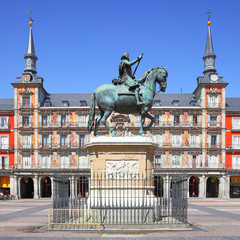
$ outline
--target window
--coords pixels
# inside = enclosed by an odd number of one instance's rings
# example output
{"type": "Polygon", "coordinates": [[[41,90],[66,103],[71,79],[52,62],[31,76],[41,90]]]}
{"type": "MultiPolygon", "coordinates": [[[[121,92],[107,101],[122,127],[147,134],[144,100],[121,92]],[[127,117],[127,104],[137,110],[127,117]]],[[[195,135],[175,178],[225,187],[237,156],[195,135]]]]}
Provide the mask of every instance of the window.
{"type": "Polygon", "coordinates": [[[212,135],[211,138],[211,147],[217,147],[217,136],[216,135],[212,135]]]}
{"type": "Polygon", "coordinates": [[[195,168],[196,168],[196,155],[193,155],[192,158],[192,167],[195,168]]]}
{"type": "Polygon", "coordinates": [[[0,117],[0,128],[3,129],[9,128],[8,123],[8,117],[0,117]]]}
{"type": "Polygon", "coordinates": [[[159,124],[159,116],[157,116],[159,115],[155,116],[155,124],[159,124]]]}
{"type": "Polygon", "coordinates": [[[232,120],[232,129],[240,129],[240,117],[233,117],[232,120]]]}
{"type": "Polygon", "coordinates": [[[195,147],[200,147],[200,136],[198,135],[191,135],[190,140],[190,146],[195,147]]]}
{"type": "Polygon", "coordinates": [[[23,122],[23,126],[25,127],[29,126],[29,117],[24,117],[22,118],[23,122]]]}
{"type": "Polygon", "coordinates": [[[68,144],[67,137],[69,136],[65,135],[61,135],[60,138],[60,145],[63,146],[67,146],[68,144]]]}
{"type": "Polygon", "coordinates": [[[23,97],[22,101],[23,99],[23,107],[30,107],[30,97],[23,97]]]}
{"type": "Polygon", "coordinates": [[[42,158],[41,167],[44,168],[51,168],[51,163],[50,156],[42,156],[41,160],[42,158]]]}
{"type": "Polygon", "coordinates": [[[23,156],[22,159],[23,168],[31,168],[31,157],[29,156],[23,156]]]}
{"type": "Polygon", "coordinates": [[[69,157],[67,156],[61,156],[60,161],[60,167],[63,168],[68,168],[69,166],[69,157]]]}
{"type": "Polygon", "coordinates": [[[43,135],[42,138],[42,146],[45,147],[49,146],[49,136],[47,135],[43,135]]]}
{"type": "Polygon", "coordinates": [[[210,119],[210,126],[216,126],[217,124],[217,117],[215,117],[211,116],[210,119]]]}
{"type": "Polygon", "coordinates": [[[173,135],[171,136],[172,146],[181,146],[181,135],[173,135]]]}
{"type": "Polygon", "coordinates": [[[23,148],[27,148],[31,147],[31,136],[27,135],[23,135],[22,138],[22,146],[23,148]]]}
{"type": "Polygon", "coordinates": [[[218,156],[211,155],[213,156],[209,156],[208,167],[211,168],[218,168],[219,167],[219,163],[218,156]]]}
{"type": "Polygon", "coordinates": [[[174,100],[172,103],[173,106],[179,106],[179,100],[174,100]]]}
{"type": "Polygon", "coordinates": [[[155,106],[160,106],[160,102],[162,101],[159,100],[155,100],[154,103],[155,106]]]}
{"type": "Polygon", "coordinates": [[[191,104],[191,106],[196,106],[197,104],[197,102],[196,101],[192,101],[191,104]]]}
{"type": "Polygon", "coordinates": [[[219,96],[213,95],[209,95],[208,98],[208,102],[209,100],[208,105],[210,107],[219,107],[219,96]]]}
{"type": "Polygon", "coordinates": [[[80,147],[84,147],[85,141],[85,135],[80,135],[79,138],[79,143],[80,147]]]}
{"type": "Polygon", "coordinates": [[[173,155],[172,158],[172,167],[180,167],[181,163],[180,165],[180,156],[178,155],[173,155]]]}
{"type": "Polygon", "coordinates": [[[0,135],[0,149],[8,149],[9,147],[9,140],[8,136],[6,136],[2,135],[1,137],[0,135]]]}
{"type": "Polygon", "coordinates": [[[48,123],[47,119],[48,121],[47,116],[42,116],[42,126],[47,126],[48,123]]]}
{"type": "Polygon", "coordinates": [[[62,104],[63,107],[65,107],[69,106],[69,102],[67,101],[63,101],[62,104]]]}
{"type": "Polygon", "coordinates": [[[198,120],[196,115],[194,116],[193,117],[193,126],[197,126],[198,121],[196,120],[198,120]]]}
{"type": "Polygon", "coordinates": [[[80,101],[80,106],[87,106],[87,102],[85,101],[80,101]]]}
{"type": "Polygon", "coordinates": [[[155,165],[161,165],[161,155],[155,155],[155,165]]]}
{"type": "Polygon", "coordinates": [[[45,101],[44,104],[45,107],[51,107],[51,102],[49,101],[45,101]]]}
{"type": "Polygon", "coordinates": [[[232,138],[233,148],[238,149],[240,149],[240,135],[234,135],[232,138]]]}
{"type": "Polygon", "coordinates": [[[61,126],[66,126],[66,117],[67,116],[63,115],[61,117],[61,126]]]}
{"type": "Polygon", "coordinates": [[[240,169],[240,155],[233,155],[232,158],[232,168],[235,169],[240,169]]]}
{"type": "Polygon", "coordinates": [[[9,168],[9,161],[8,156],[0,156],[0,169],[5,169],[9,168]]]}
{"type": "Polygon", "coordinates": [[[180,116],[179,115],[175,115],[174,118],[174,126],[179,126],[180,122],[180,116]]]}

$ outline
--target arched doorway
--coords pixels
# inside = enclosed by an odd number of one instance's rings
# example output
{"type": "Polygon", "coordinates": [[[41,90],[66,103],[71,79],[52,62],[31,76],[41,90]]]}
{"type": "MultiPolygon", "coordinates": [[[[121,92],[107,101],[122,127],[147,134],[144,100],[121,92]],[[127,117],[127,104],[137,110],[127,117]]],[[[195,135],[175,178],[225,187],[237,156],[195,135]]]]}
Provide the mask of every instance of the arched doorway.
{"type": "Polygon", "coordinates": [[[216,176],[212,176],[208,178],[207,181],[207,193],[206,197],[218,197],[219,181],[219,180],[216,176]]]}
{"type": "Polygon", "coordinates": [[[52,193],[51,188],[51,179],[49,177],[45,176],[43,178],[42,176],[41,183],[41,197],[51,197],[52,193]]]}
{"type": "Polygon", "coordinates": [[[199,195],[199,178],[196,176],[191,176],[189,180],[189,197],[198,197],[199,195]]]}
{"type": "Polygon", "coordinates": [[[154,195],[157,197],[163,197],[163,178],[160,176],[155,176],[154,179],[154,195]]]}
{"type": "Polygon", "coordinates": [[[20,197],[23,198],[33,198],[34,196],[34,192],[33,179],[31,178],[32,177],[27,176],[23,177],[20,181],[20,197]]]}

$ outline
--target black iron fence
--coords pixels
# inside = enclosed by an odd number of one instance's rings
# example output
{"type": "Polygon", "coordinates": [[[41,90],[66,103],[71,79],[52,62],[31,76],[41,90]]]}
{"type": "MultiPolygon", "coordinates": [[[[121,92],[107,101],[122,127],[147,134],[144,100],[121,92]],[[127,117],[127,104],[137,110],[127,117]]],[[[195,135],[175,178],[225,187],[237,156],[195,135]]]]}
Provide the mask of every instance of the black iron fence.
{"type": "Polygon", "coordinates": [[[53,217],[52,225],[61,223],[69,228],[75,228],[83,225],[86,227],[89,221],[93,227],[93,219],[103,226],[124,225],[152,225],[173,226],[178,227],[183,224],[187,224],[187,177],[182,175],[162,176],[122,174],[92,174],[92,176],[80,176],[75,182],[70,184],[69,178],[65,176],[60,176],[54,177],[53,200],[53,205],[54,209],[59,209],[53,217]],[[69,187],[74,188],[74,194],[69,195],[69,187]],[[99,218],[94,215],[90,212],[96,211],[99,212],[99,218]],[[87,214],[87,216],[82,215],[87,214]]]}

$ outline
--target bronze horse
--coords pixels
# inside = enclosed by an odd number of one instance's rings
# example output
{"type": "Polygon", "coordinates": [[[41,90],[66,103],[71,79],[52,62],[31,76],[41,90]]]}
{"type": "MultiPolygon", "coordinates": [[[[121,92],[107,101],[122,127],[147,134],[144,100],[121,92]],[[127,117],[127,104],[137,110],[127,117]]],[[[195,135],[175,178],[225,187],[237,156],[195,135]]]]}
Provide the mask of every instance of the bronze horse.
{"type": "Polygon", "coordinates": [[[155,95],[156,89],[156,81],[160,86],[160,91],[165,92],[167,84],[167,80],[168,73],[165,68],[161,67],[162,68],[156,67],[145,72],[142,76],[140,80],[141,84],[140,88],[140,92],[142,101],[144,101],[145,105],[137,105],[136,99],[134,93],[128,90],[127,86],[123,84],[118,86],[107,84],[99,86],[101,87],[96,88],[92,95],[91,100],[90,110],[88,124],[88,128],[89,134],[93,129],[94,125],[95,111],[95,99],[100,111],[100,115],[96,118],[95,122],[95,126],[94,135],[96,136],[98,131],[98,127],[100,122],[104,124],[109,131],[110,131],[112,136],[115,136],[115,131],[108,125],[106,121],[107,119],[113,111],[124,114],[130,114],[139,113],[141,116],[140,135],[145,136],[144,132],[151,128],[155,120],[153,116],[148,113],[152,106],[155,95]],[[151,121],[149,125],[143,128],[145,122],[145,118],[149,118],[151,121]]]}

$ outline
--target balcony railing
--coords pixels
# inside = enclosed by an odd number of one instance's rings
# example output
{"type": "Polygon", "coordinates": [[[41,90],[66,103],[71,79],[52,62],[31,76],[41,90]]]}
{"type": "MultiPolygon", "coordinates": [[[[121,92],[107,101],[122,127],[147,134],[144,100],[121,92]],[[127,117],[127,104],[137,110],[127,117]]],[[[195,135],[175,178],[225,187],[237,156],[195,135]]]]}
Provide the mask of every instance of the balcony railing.
{"type": "Polygon", "coordinates": [[[233,145],[228,145],[227,149],[229,150],[233,150],[236,149],[240,150],[240,144],[231,144],[233,145]]]}
{"type": "Polygon", "coordinates": [[[28,109],[32,108],[32,105],[28,104],[20,104],[20,108],[28,109]]]}
{"type": "Polygon", "coordinates": [[[220,148],[222,146],[218,143],[216,144],[211,144],[207,147],[212,148],[220,148]]]}
{"type": "Polygon", "coordinates": [[[33,123],[31,122],[26,123],[28,122],[19,122],[20,129],[21,128],[28,128],[33,126],[33,123]]]}
{"type": "Polygon", "coordinates": [[[220,107],[220,103],[208,103],[208,108],[219,108],[220,107]]]}
{"type": "Polygon", "coordinates": [[[215,127],[220,127],[220,122],[214,122],[216,121],[212,122],[208,122],[208,127],[217,128],[215,127]]]}
{"type": "Polygon", "coordinates": [[[236,130],[234,131],[240,131],[240,124],[232,124],[232,131],[236,130]]]}
{"type": "Polygon", "coordinates": [[[32,149],[33,147],[33,145],[31,144],[22,144],[21,143],[20,148],[25,149],[32,149]]]}
{"type": "Polygon", "coordinates": [[[14,144],[0,144],[0,150],[2,150],[6,149],[6,150],[10,149],[14,149],[14,144]]]}
{"type": "Polygon", "coordinates": [[[177,122],[171,121],[167,122],[163,121],[163,123],[161,120],[160,122],[154,123],[154,125],[152,126],[159,127],[184,127],[182,128],[187,127],[201,127],[202,125],[201,123],[189,122],[177,122]]]}
{"type": "Polygon", "coordinates": [[[87,122],[82,122],[78,121],[80,122],[61,122],[63,123],[59,122],[55,123],[49,122],[39,122],[39,126],[45,128],[55,128],[64,127],[62,128],[69,127],[85,127],[87,126],[87,122]]]}
{"type": "Polygon", "coordinates": [[[8,123],[4,123],[6,124],[1,124],[0,127],[0,131],[5,131],[10,129],[10,124],[8,123]]]}

